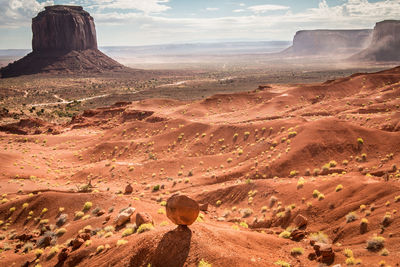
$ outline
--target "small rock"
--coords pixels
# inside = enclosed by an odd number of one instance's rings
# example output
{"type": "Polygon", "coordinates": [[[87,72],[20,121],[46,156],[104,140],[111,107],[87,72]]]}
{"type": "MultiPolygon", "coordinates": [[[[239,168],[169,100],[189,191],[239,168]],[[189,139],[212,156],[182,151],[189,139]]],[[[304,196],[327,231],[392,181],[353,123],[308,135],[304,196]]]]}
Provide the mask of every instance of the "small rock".
{"type": "Polygon", "coordinates": [[[72,249],[75,250],[79,248],[80,248],[80,247],[84,242],[85,241],[81,238],[77,238],[73,240],[72,243],[72,249]]]}
{"type": "Polygon", "coordinates": [[[273,222],[269,219],[265,220],[263,219],[259,219],[255,218],[251,224],[248,226],[252,229],[265,228],[270,228],[272,223],[273,222]]]}
{"type": "Polygon", "coordinates": [[[136,226],[138,227],[143,224],[149,223],[154,224],[154,222],[151,216],[147,213],[143,212],[140,212],[136,214],[136,226]]]}
{"type": "MultiPolygon", "coordinates": [[[[91,236],[89,233],[80,233],[77,238],[80,238],[84,240],[85,241],[90,240],[91,236]]],[[[91,231],[90,228],[89,231],[91,231]]],[[[86,228],[85,230],[87,230],[86,228]]]]}
{"type": "Polygon", "coordinates": [[[103,210],[99,210],[96,215],[98,217],[99,217],[105,214],[106,213],[105,210],[101,209],[103,210]]]}
{"type": "Polygon", "coordinates": [[[308,219],[302,215],[300,214],[298,214],[293,221],[294,225],[298,228],[302,228],[300,229],[306,228],[308,223],[308,219]]]}
{"type": "Polygon", "coordinates": [[[125,188],[125,194],[131,194],[133,191],[133,186],[132,188],[131,184],[128,184],[125,188]]]}
{"type": "Polygon", "coordinates": [[[167,200],[166,209],[166,213],[168,218],[174,223],[178,225],[189,225],[193,224],[196,220],[198,216],[199,212],[199,207],[198,203],[194,200],[186,196],[182,195],[174,195],[167,200]]]}
{"type": "Polygon", "coordinates": [[[290,238],[294,241],[298,242],[302,240],[303,238],[304,240],[305,235],[305,231],[296,229],[292,232],[291,233],[290,238]]]}
{"type": "Polygon", "coordinates": [[[64,262],[68,257],[68,250],[67,248],[63,248],[59,254],[58,255],[58,261],[60,262],[64,262]]]}
{"type": "Polygon", "coordinates": [[[199,206],[199,210],[201,211],[205,211],[204,212],[208,210],[208,203],[203,203],[205,204],[200,204],[199,206]]]}
{"type": "Polygon", "coordinates": [[[136,208],[130,207],[121,211],[117,216],[115,220],[116,225],[119,226],[123,225],[124,224],[128,221],[129,221],[132,214],[134,213],[135,209],[136,208]]]}
{"type": "Polygon", "coordinates": [[[318,256],[317,261],[325,264],[329,265],[333,263],[335,258],[335,253],[334,253],[331,245],[320,243],[316,243],[313,248],[314,248],[316,255],[318,256]]]}

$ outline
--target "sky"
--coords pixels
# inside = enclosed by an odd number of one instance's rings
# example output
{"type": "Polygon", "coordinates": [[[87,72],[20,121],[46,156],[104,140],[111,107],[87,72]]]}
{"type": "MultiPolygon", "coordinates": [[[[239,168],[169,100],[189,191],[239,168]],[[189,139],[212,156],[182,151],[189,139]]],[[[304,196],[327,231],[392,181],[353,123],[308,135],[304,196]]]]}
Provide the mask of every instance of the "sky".
{"type": "Polygon", "coordinates": [[[292,40],[296,31],[311,29],[352,29],[373,28],[376,22],[388,19],[400,19],[400,0],[0,0],[0,49],[31,48],[31,19],[47,5],[59,4],[80,5],[93,16],[95,21],[99,46],[133,46],[163,44],[232,41],[265,41],[276,40],[285,41],[292,40]]]}

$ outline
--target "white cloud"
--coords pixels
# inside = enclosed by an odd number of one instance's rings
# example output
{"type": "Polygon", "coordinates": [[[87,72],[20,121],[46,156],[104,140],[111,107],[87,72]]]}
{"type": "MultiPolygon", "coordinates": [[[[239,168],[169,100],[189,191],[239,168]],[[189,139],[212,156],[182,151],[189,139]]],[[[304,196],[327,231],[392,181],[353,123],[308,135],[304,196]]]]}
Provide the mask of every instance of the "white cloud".
{"type": "Polygon", "coordinates": [[[39,2],[35,0],[0,0],[0,28],[17,27],[26,25],[30,25],[32,17],[36,16],[37,13],[42,10],[45,6],[54,4],[54,2],[52,1],[39,2]]]}
{"type": "MultiPolygon", "coordinates": [[[[328,1],[322,0],[313,8],[297,12],[286,8],[274,9],[282,11],[277,13],[250,12],[246,7],[240,9],[232,10],[231,16],[219,17],[199,17],[198,15],[191,17],[190,13],[180,16],[165,16],[162,12],[169,8],[167,1],[148,0],[130,1],[129,8],[125,7],[122,11],[115,7],[123,3],[122,0],[75,0],[77,4],[84,5],[85,9],[92,6],[89,11],[95,20],[100,45],[136,45],[160,43],[193,42],[205,40],[227,39],[286,40],[292,39],[296,31],[304,29],[318,29],[322,28],[341,29],[349,29],[372,28],[376,22],[386,19],[400,19],[400,0],[382,0],[378,2],[372,2],[365,0],[343,0],[340,5],[329,6],[328,1]],[[100,2],[109,7],[105,9],[97,6],[100,2]],[[153,7],[159,5],[164,7],[153,7]],[[115,8],[110,9],[114,4],[115,8]]],[[[0,29],[23,24],[28,29],[31,17],[45,5],[35,0],[0,0],[1,7],[0,12],[0,29]]],[[[30,41],[27,37],[25,44],[29,46],[30,41]]],[[[0,43],[7,43],[3,40],[0,34],[0,43]]],[[[265,8],[261,10],[271,10],[271,8],[265,8]]],[[[58,3],[63,0],[54,0],[58,3]]]]}
{"type": "Polygon", "coordinates": [[[85,0],[90,3],[88,5],[89,8],[108,9],[114,9],[119,10],[117,9],[128,10],[134,10],[141,11],[147,14],[156,13],[160,13],[168,10],[171,8],[166,4],[170,0],[85,0]]]}
{"type": "Polygon", "coordinates": [[[205,9],[208,11],[217,11],[220,9],[218,8],[213,7],[209,7],[205,9]]]}
{"type": "Polygon", "coordinates": [[[291,8],[287,6],[277,5],[254,5],[256,6],[251,6],[246,9],[248,9],[256,13],[263,13],[271,11],[286,10],[290,9],[291,8]]]}
{"type": "Polygon", "coordinates": [[[243,7],[247,5],[243,3],[241,3],[240,2],[239,6],[243,7]]]}

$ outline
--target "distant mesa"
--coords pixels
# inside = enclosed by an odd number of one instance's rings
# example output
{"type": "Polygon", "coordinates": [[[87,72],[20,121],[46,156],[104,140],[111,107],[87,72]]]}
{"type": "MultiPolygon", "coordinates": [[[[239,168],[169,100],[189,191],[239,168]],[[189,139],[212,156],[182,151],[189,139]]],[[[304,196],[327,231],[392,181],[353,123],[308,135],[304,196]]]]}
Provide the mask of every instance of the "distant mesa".
{"type": "Polygon", "coordinates": [[[32,20],[32,31],[33,33],[32,46],[33,51],[21,59],[1,69],[0,72],[3,78],[23,75],[49,72],[52,73],[69,73],[92,72],[99,72],[121,70],[125,67],[107,56],[98,50],[94,20],[81,6],[74,6],[56,5],[54,6],[48,6],[34,18],[32,20]]]}
{"type": "Polygon", "coordinates": [[[293,45],[283,52],[288,55],[299,56],[318,56],[341,55],[351,55],[358,52],[367,47],[367,46],[371,39],[372,30],[367,30],[363,29],[361,30],[305,30],[297,32],[293,40],[293,45]]]}
{"type": "Polygon", "coordinates": [[[355,55],[351,59],[357,60],[368,61],[400,61],[400,20],[386,20],[381,22],[377,22],[372,35],[372,40],[370,44],[366,49],[355,55]]]}
{"type": "Polygon", "coordinates": [[[325,56],[330,57],[334,56],[339,58],[346,59],[353,61],[368,61],[373,62],[394,61],[400,61],[400,20],[387,20],[377,23],[373,30],[366,29],[356,30],[305,30],[297,32],[293,40],[293,45],[281,53],[281,55],[288,56],[314,56],[321,57],[325,56]]]}

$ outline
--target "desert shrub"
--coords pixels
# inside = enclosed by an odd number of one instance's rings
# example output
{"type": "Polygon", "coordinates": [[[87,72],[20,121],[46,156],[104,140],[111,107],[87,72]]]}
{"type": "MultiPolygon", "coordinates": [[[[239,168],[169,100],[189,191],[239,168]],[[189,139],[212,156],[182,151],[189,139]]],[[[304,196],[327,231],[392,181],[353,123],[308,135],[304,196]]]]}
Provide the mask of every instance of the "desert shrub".
{"type": "Polygon", "coordinates": [[[357,140],[358,144],[363,145],[364,144],[364,140],[361,138],[357,138],[357,140]]]}
{"type": "Polygon", "coordinates": [[[343,160],[342,163],[342,165],[347,166],[349,162],[347,161],[349,160],[343,160]]]}
{"type": "Polygon", "coordinates": [[[125,229],[122,233],[122,237],[125,237],[130,235],[134,233],[134,229],[130,228],[125,229]]]}
{"type": "Polygon", "coordinates": [[[316,176],[318,176],[320,173],[320,169],[316,168],[313,170],[313,175],[316,176]]]}
{"type": "Polygon", "coordinates": [[[329,167],[336,167],[337,166],[337,162],[333,160],[332,159],[329,163],[329,167]]]}
{"type": "Polygon", "coordinates": [[[320,193],[316,188],[313,192],[313,197],[316,198],[320,195],[320,193]]]}
{"type": "Polygon", "coordinates": [[[85,214],[81,211],[77,211],[76,213],[75,211],[75,220],[77,220],[83,217],[84,215],[85,214]]]}
{"type": "Polygon", "coordinates": [[[383,256],[388,256],[389,255],[389,251],[385,248],[384,248],[380,251],[380,255],[383,256]]]}
{"type": "Polygon", "coordinates": [[[85,211],[89,210],[92,206],[92,202],[86,202],[84,205],[82,210],[85,211]]]}
{"type": "Polygon", "coordinates": [[[345,250],[344,248],[344,255],[348,258],[349,258],[353,257],[353,251],[350,249],[346,248],[345,250]]]}
{"type": "Polygon", "coordinates": [[[28,253],[29,251],[33,250],[34,244],[31,242],[29,241],[27,242],[23,245],[22,250],[24,253],[28,253]]]}
{"type": "Polygon", "coordinates": [[[292,256],[302,255],[304,253],[304,249],[300,247],[294,247],[296,248],[292,248],[291,253],[292,256]]]}
{"type": "Polygon", "coordinates": [[[146,224],[142,224],[138,227],[137,232],[139,234],[144,232],[149,231],[155,228],[154,227],[151,223],[144,223],[146,224]]]}
{"type": "Polygon", "coordinates": [[[318,243],[322,243],[329,244],[330,241],[329,240],[328,236],[324,233],[320,231],[321,232],[312,233],[309,235],[309,239],[318,243]]]}
{"type": "Polygon", "coordinates": [[[222,202],[221,200],[217,200],[216,203],[217,206],[219,206],[223,203],[222,202]]]}
{"type": "Polygon", "coordinates": [[[281,232],[279,235],[279,237],[289,239],[291,234],[290,232],[285,230],[286,231],[281,232]]]}
{"type": "Polygon", "coordinates": [[[96,251],[97,253],[101,253],[105,248],[104,245],[101,245],[97,247],[96,251]]]}
{"type": "Polygon", "coordinates": [[[249,208],[244,208],[246,209],[241,209],[240,212],[242,216],[242,218],[246,218],[251,216],[253,214],[253,210],[249,208]]]}
{"type": "Polygon", "coordinates": [[[340,184],[336,187],[335,191],[338,192],[342,190],[343,189],[343,185],[341,184],[340,184]]]}
{"type": "Polygon", "coordinates": [[[60,236],[66,233],[67,232],[66,228],[60,228],[56,230],[55,233],[57,236],[60,236]]]}
{"type": "Polygon", "coordinates": [[[38,258],[42,255],[44,251],[42,250],[44,249],[36,249],[34,252],[35,256],[38,258]]]}
{"type": "Polygon", "coordinates": [[[282,260],[279,260],[277,261],[273,264],[279,266],[284,267],[288,267],[292,266],[288,263],[282,260]]]}
{"type": "Polygon", "coordinates": [[[385,238],[381,236],[374,235],[374,236],[370,238],[367,242],[367,249],[372,251],[376,251],[379,250],[384,247],[385,238]]]}
{"type": "Polygon", "coordinates": [[[56,223],[56,225],[59,227],[65,224],[67,220],[68,216],[67,214],[62,214],[57,218],[56,223]]]}
{"type": "Polygon", "coordinates": [[[153,191],[158,191],[160,189],[160,185],[156,185],[153,187],[153,191]]]}
{"type": "Polygon", "coordinates": [[[347,214],[346,217],[346,221],[347,223],[352,222],[358,219],[358,215],[354,212],[351,212],[347,214]]]}
{"type": "Polygon", "coordinates": [[[245,222],[243,221],[239,223],[240,226],[244,228],[248,228],[248,224],[245,222]]]}
{"type": "Polygon", "coordinates": [[[318,196],[318,200],[320,200],[320,201],[324,199],[325,199],[325,195],[322,193],[321,192],[318,196]]]}
{"type": "Polygon", "coordinates": [[[198,264],[198,267],[212,267],[212,265],[203,259],[202,258],[198,264]]]}
{"type": "Polygon", "coordinates": [[[305,182],[305,181],[303,177],[300,177],[297,183],[297,189],[300,189],[304,186],[305,182]]]}
{"type": "Polygon", "coordinates": [[[47,259],[51,259],[53,257],[59,252],[59,248],[56,246],[55,246],[51,248],[47,256],[47,259]]]}

